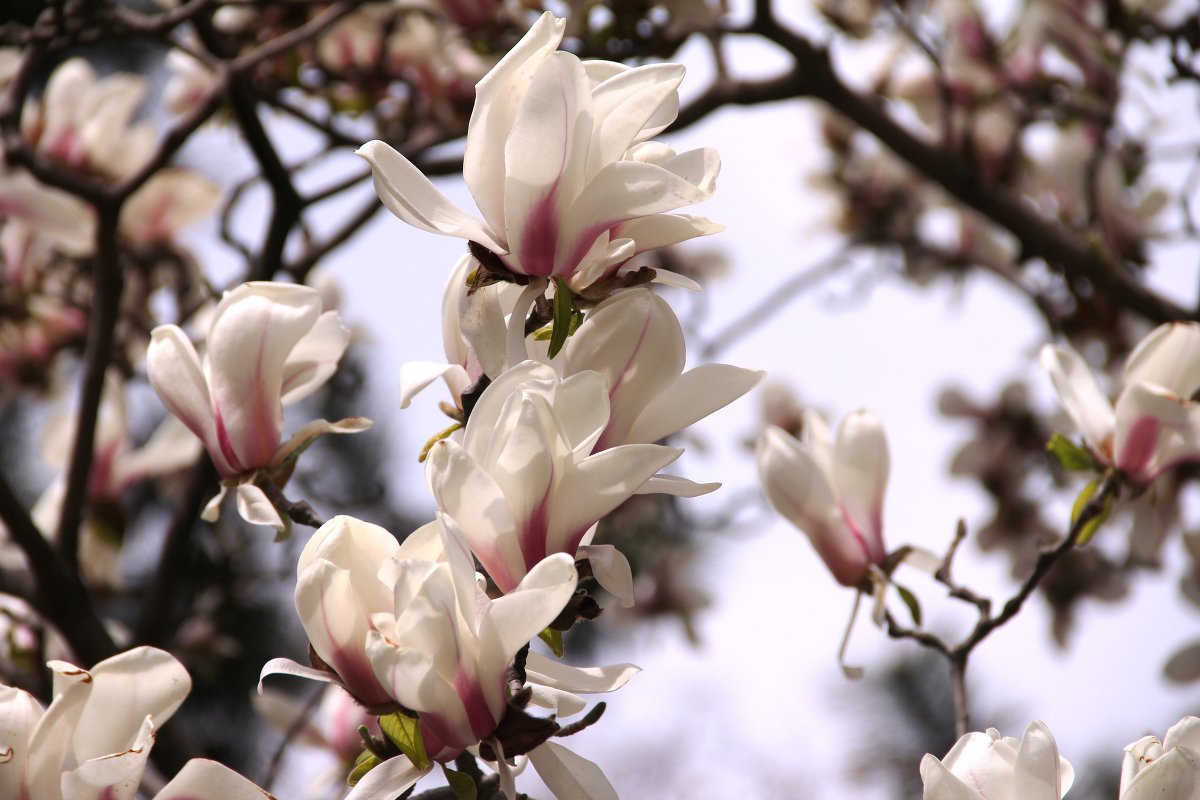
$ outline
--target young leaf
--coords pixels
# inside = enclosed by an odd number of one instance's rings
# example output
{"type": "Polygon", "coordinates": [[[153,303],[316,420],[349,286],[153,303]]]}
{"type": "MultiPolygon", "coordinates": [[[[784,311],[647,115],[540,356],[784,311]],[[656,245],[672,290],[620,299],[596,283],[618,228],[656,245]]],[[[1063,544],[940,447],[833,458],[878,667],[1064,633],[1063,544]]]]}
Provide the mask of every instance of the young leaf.
{"type": "MultiPolygon", "coordinates": [[[[1100,513],[1085,524],[1076,540],[1076,545],[1081,547],[1087,544],[1110,515],[1113,505],[1113,498],[1111,494],[1106,498],[1100,513]]],[[[1095,479],[1087,484],[1076,499],[1071,512],[1071,526],[1074,526],[1100,486],[1102,479],[1095,479]]]]}
{"type": "Polygon", "coordinates": [[[922,615],[920,605],[916,596],[908,589],[898,584],[893,583],[901,599],[908,609],[915,625],[920,628],[922,622],[922,615]]]}
{"type": "Polygon", "coordinates": [[[358,756],[350,773],[347,778],[347,785],[354,786],[372,769],[382,763],[380,758],[368,750],[364,750],[358,756]]]}
{"type": "Polygon", "coordinates": [[[553,327],[548,354],[552,359],[560,351],[570,333],[573,314],[573,295],[565,280],[555,277],[555,291],[553,305],[553,327]]]}
{"type": "Polygon", "coordinates": [[[1047,444],[1046,448],[1057,460],[1063,468],[1069,471],[1093,471],[1097,469],[1097,465],[1091,453],[1084,447],[1071,441],[1060,434],[1055,433],[1047,444]]]}
{"type": "Polygon", "coordinates": [[[409,759],[417,769],[424,770],[429,768],[430,764],[419,728],[418,719],[397,712],[380,717],[379,722],[381,730],[409,759]]]}
{"type": "Polygon", "coordinates": [[[471,777],[465,773],[450,769],[443,763],[442,768],[448,784],[458,800],[477,800],[477,788],[471,777]]]}
{"type": "Polygon", "coordinates": [[[556,657],[561,658],[565,653],[562,632],[548,628],[546,628],[538,635],[541,640],[546,643],[556,657]]]}

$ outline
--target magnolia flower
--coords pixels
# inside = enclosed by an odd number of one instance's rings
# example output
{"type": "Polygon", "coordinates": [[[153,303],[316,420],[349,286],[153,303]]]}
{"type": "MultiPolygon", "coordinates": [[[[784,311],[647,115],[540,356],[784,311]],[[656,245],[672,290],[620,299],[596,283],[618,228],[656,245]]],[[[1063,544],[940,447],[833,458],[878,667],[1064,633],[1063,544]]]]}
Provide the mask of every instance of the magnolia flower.
{"type": "MultiPolygon", "coordinates": [[[[0,687],[0,797],[18,800],[132,800],[137,796],[157,727],[170,718],[189,692],[191,683],[184,667],[166,652],[142,646],[105,660],[87,671],[58,660],[48,663],[54,673],[52,704],[45,710],[32,695],[13,687],[0,687]]],[[[188,762],[178,775],[153,797],[157,800],[265,800],[270,796],[221,764],[198,759],[188,762]]]]}
{"type": "Polygon", "coordinates": [[[76,57],[63,62],[51,74],[39,104],[33,106],[22,115],[23,135],[43,154],[67,166],[116,178],[128,176],[144,165],[152,157],[157,134],[150,121],[133,122],[133,117],[146,94],[146,79],[138,75],[118,73],[99,79],[86,59],[76,57]]]}
{"type": "MultiPolygon", "coordinates": [[[[199,443],[177,419],[169,416],[140,448],[130,447],[124,385],[114,372],[107,374],[96,423],[93,460],[87,488],[87,506],[80,543],[80,562],[90,582],[119,586],[118,563],[124,531],[120,526],[120,500],[126,489],[145,479],[181,470],[194,462],[200,451],[199,443]]],[[[66,488],[66,472],[75,436],[75,416],[65,411],[48,420],[42,442],[42,455],[45,461],[60,472],[35,503],[30,516],[46,536],[56,535],[66,488]]]]}
{"type": "Polygon", "coordinates": [[[805,410],[799,441],[775,426],[769,426],[758,444],[757,457],[759,475],[764,493],[773,507],[807,535],[838,583],[851,587],[862,586],[872,566],[882,564],[887,556],[882,535],[882,505],[889,469],[889,456],[885,435],[878,419],[869,411],[857,411],[844,418],[838,430],[836,443],[831,443],[825,418],[813,410],[805,410]]]}
{"type": "Polygon", "coordinates": [[[1049,373],[1063,408],[1081,432],[1092,454],[1101,465],[1118,468],[1130,482],[1142,487],[1180,463],[1200,460],[1200,406],[1191,399],[1200,386],[1200,325],[1193,323],[1171,323],[1156,328],[1131,353],[1124,368],[1123,387],[1113,407],[1082,358],[1068,346],[1045,345],[1041,351],[1040,362],[1049,373]]]}
{"type": "Polygon", "coordinates": [[[484,219],[480,221],[457,208],[408,160],[381,141],[368,142],[358,153],[372,165],[376,191],[390,212],[418,229],[472,240],[496,254],[508,270],[521,275],[568,278],[578,290],[617,270],[637,253],[717,231],[720,227],[704,219],[663,213],[708,199],[714,188],[720,162],[714,150],[700,149],[677,155],[668,146],[645,142],[668,126],[678,113],[678,86],[685,70],[678,64],[660,64],[631,68],[607,61],[582,62],[572,54],[557,51],[566,24],[547,12],[477,86],[476,102],[469,125],[463,175],[484,219]]]}
{"type": "Polygon", "coordinates": [[[472,559],[464,543],[444,529],[445,562],[395,558],[388,563],[384,579],[395,587],[392,609],[372,616],[373,629],[366,636],[366,651],[376,677],[398,703],[418,713],[426,751],[436,761],[452,760],[466,748],[490,737],[506,711],[506,670],[516,653],[558,616],[575,590],[577,575],[572,557],[560,553],[541,560],[511,592],[493,601],[478,593],[472,559]]]}
{"type": "Polygon", "coordinates": [[[959,739],[944,759],[940,760],[929,753],[923,757],[920,768],[924,787],[923,800],[1061,800],[1071,786],[1074,776],[1072,766],[1059,755],[1053,736],[1043,722],[1029,724],[1021,741],[1011,737],[1001,737],[996,729],[989,729],[986,733],[972,732],[959,739]]]}
{"type": "Polygon", "coordinates": [[[78,198],[63,191],[45,186],[23,171],[5,173],[0,169],[0,216],[5,222],[4,228],[6,232],[18,221],[30,232],[42,237],[58,251],[69,256],[82,256],[90,253],[93,245],[95,222],[90,207],[78,198]]]}
{"type": "MultiPolygon", "coordinates": [[[[285,524],[253,480],[256,470],[285,469],[312,439],[325,433],[351,433],[367,429],[370,421],[354,417],[334,424],[321,419],[304,425],[287,443],[280,444],[283,427],[283,406],[308,396],[329,379],[350,339],[334,311],[322,313],[319,293],[310,287],[257,281],[226,292],[212,317],[203,363],[185,333],[175,325],[163,325],[153,329],[146,362],[150,382],[167,408],[201,440],[224,482],[237,484],[239,513],[250,522],[284,528],[285,524]]],[[[211,517],[223,495],[223,489],[207,510],[211,517]]]]}
{"type": "Polygon", "coordinates": [[[676,433],[739,398],[760,382],[766,373],[724,364],[705,364],[683,373],[686,352],[683,330],[670,305],[647,289],[634,289],[617,294],[596,307],[564,347],[562,373],[567,376],[590,370],[599,373],[607,383],[610,406],[610,418],[595,447],[597,451],[618,445],[633,443],[654,443],[676,433]]]}
{"type": "Polygon", "coordinates": [[[337,516],[325,523],[308,542],[298,561],[295,597],[296,609],[314,652],[332,672],[318,674],[301,667],[298,672],[289,661],[277,660],[268,665],[274,670],[287,671],[315,679],[336,681],[367,707],[386,709],[395,701],[376,677],[365,651],[366,635],[373,628],[372,615],[390,610],[394,606],[392,588],[377,577],[381,565],[396,556],[403,558],[419,557],[427,537],[414,533],[401,547],[394,536],[381,527],[346,516],[337,516]]]}
{"type": "Polygon", "coordinates": [[[1189,715],[1170,728],[1162,741],[1153,736],[1147,736],[1126,747],[1121,775],[1119,800],[1192,800],[1200,795],[1200,718],[1189,715]]]}
{"type": "MultiPolygon", "coordinates": [[[[572,558],[561,554],[542,560],[511,593],[493,601],[482,593],[470,552],[456,531],[437,522],[424,526],[400,544],[385,529],[347,517],[336,517],[318,531],[300,557],[296,605],[315,652],[329,670],[310,669],[279,658],[264,666],[263,675],[280,672],[343,684],[365,702],[372,703],[378,690],[381,710],[399,705],[417,713],[425,751],[435,761],[448,762],[469,747],[487,740],[494,754],[504,749],[492,736],[507,712],[507,672],[515,653],[556,618],[574,591],[577,577],[572,558]]],[[[637,670],[630,665],[583,669],[571,667],[531,654],[526,666],[534,704],[553,709],[567,717],[585,707],[576,693],[605,692],[621,687],[637,670]]],[[[355,800],[378,800],[397,796],[427,773],[404,757],[389,759],[370,771],[349,796],[355,800]]],[[[537,756],[551,776],[542,775],[552,789],[557,765],[579,757],[557,753],[556,746],[537,756]]],[[[600,790],[584,795],[559,793],[559,797],[609,797],[600,790]]]]}
{"type": "MultiPolygon", "coordinates": [[[[427,461],[426,477],[440,510],[460,528],[473,551],[502,592],[512,591],[524,575],[550,554],[563,553],[574,556],[595,523],[641,489],[650,477],[681,454],[682,450],[651,444],[629,444],[592,452],[609,422],[608,390],[602,378],[595,372],[582,372],[561,380],[550,366],[525,361],[502,374],[484,391],[474,408],[461,443],[447,438],[434,445],[427,461]]],[[[611,574],[602,566],[596,573],[597,580],[619,597],[629,598],[628,566],[621,557],[611,574]]]]}

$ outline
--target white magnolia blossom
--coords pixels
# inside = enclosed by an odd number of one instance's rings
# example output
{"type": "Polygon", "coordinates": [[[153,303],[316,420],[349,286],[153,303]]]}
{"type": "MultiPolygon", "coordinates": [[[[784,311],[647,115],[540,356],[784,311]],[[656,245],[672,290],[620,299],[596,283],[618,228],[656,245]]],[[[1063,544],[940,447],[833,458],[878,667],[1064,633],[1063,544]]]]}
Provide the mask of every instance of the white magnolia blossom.
{"type": "Polygon", "coordinates": [[[988,729],[987,733],[973,732],[961,737],[947,755],[940,760],[929,753],[924,756],[920,768],[924,787],[923,800],[1060,800],[1070,788],[1074,777],[1072,766],[1059,755],[1053,736],[1043,723],[1035,721],[1029,725],[1020,741],[1010,737],[1001,737],[996,729],[988,729]]]}
{"type": "MultiPolygon", "coordinates": [[[[462,531],[472,550],[502,591],[511,591],[541,560],[556,552],[574,556],[596,522],[641,489],[648,479],[681,454],[682,450],[653,444],[620,445],[598,452],[593,451],[609,420],[608,389],[599,374],[585,371],[561,380],[550,366],[526,361],[503,373],[485,390],[475,406],[461,442],[450,439],[439,441],[430,451],[425,475],[440,509],[462,531]]],[[[631,590],[627,564],[620,557],[616,573],[610,575],[602,566],[595,575],[617,597],[629,598],[631,590]]]]}
{"type": "Polygon", "coordinates": [[[769,426],[758,444],[757,463],[764,494],[776,510],[806,534],[837,581],[845,586],[861,586],[873,565],[882,565],[887,555],[883,540],[882,525],[883,499],[889,472],[889,455],[885,435],[878,418],[864,409],[846,416],[839,427],[836,442],[831,443],[827,423],[816,411],[805,410],[799,441],[778,427],[769,426]]]}
{"type": "Polygon", "coordinates": [[[1162,741],[1153,736],[1146,736],[1126,747],[1121,774],[1119,800],[1197,800],[1200,796],[1200,718],[1187,716],[1171,727],[1162,741]]]}
{"type": "Polygon", "coordinates": [[[568,376],[591,370],[600,374],[607,384],[610,407],[609,421],[594,447],[597,451],[622,444],[659,442],[738,399],[761,381],[765,372],[722,364],[705,364],[684,372],[686,348],[682,326],[669,304],[646,288],[620,292],[594,308],[563,349],[562,374],[568,376]]]}
{"type": "MultiPolygon", "coordinates": [[[[90,583],[117,586],[121,583],[118,571],[122,532],[110,530],[104,518],[103,508],[118,503],[126,489],[145,479],[178,471],[193,463],[201,451],[200,443],[175,417],[168,417],[142,446],[134,448],[130,445],[124,385],[114,371],[107,374],[96,423],[93,460],[88,483],[87,506],[80,542],[80,563],[90,583]]],[[[66,472],[75,436],[74,415],[64,412],[46,422],[41,449],[43,459],[59,473],[38,499],[30,513],[35,523],[45,536],[56,535],[66,488],[66,472]]]]}
{"type": "MultiPolygon", "coordinates": [[[[48,663],[54,672],[52,705],[44,709],[32,695],[12,687],[0,687],[0,797],[15,800],[136,800],[157,729],[173,715],[191,689],[191,680],[182,665],[165,651],[142,646],[106,659],[88,671],[58,660],[48,663]]],[[[244,778],[218,763],[197,758],[187,763],[178,775],[155,795],[153,800],[268,800],[269,796],[244,778]]]]}
{"type": "MultiPolygon", "coordinates": [[[[399,704],[418,713],[425,750],[434,761],[450,761],[468,747],[489,740],[507,709],[507,670],[516,652],[557,617],[575,590],[577,575],[572,558],[561,554],[544,560],[510,593],[493,601],[483,593],[466,544],[452,529],[435,522],[416,531],[401,544],[383,528],[345,516],[332,519],[316,533],[301,555],[296,596],[297,609],[316,654],[333,672],[304,667],[280,658],[265,664],[262,674],[285,673],[342,684],[364,702],[386,710],[399,704]]],[[[584,709],[579,693],[611,692],[629,680],[638,668],[626,664],[597,668],[574,668],[531,654],[526,666],[534,703],[568,717],[584,709]]],[[[389,759],[368,773],[349,795],[355,800],[380,800],[397,796],[427,773],[402,757],[389,759]]],[[[557,765],[578,758],[601,776],[587,795],[560,793],[560,797],[608,798],[616,795],[595,766],[556,746],[534,758],[547,766],[543,777],[553,790],[557,765]]],[[[493,751],[501,745],[491,738],[493,751]]]]}
{"type": "Polygon", "coordinates": [[[1122,389],[1113,407],[1086,363],[1071,347],[1047,345],[1041,351],[1040,362],[1049,374],[1064,409],[1080,431],[1097,462],[1120,469],[1128,480],[1140,487],[1178,464],[1200,460],[1200,406],[1191,399],[1200,386],[1200,325],[1193,323],[1170,323],[1156,328],[1135,348],[1125,364],[1122,389]]]}
{"type": "Polygon", "coordinates": [[[157,132],[149,120],[135,122],[133,117],[146,96],[147,82],[143,76],[120,72],[99,79],[92,66],[83,58],[75,57],[63,62],[50,76],[40,102],[32,105],[22,115],[23,135],[44,155],[64,165],[116,178],[128,176],[142,167],[153,155],[157,132]]]}
{"type": "Polygon", "coordinates": [[[569,278],[577,290],[615,272],[635,254],[720,230],[707,219],[663,213],[708,199],[714,188],[720,162],[714,150],[703,148],[678,155],[666,145],[645,141],[667,127],[678,113],[678,86],[685,70],[678,64],[656,64],[633,68],[607,61],[581,62],[575,55],[557,51],[565,24],[547,12],[479,84],[468,130],[463,177],[482,214],[482,221],[458,209],[408,160],[381,141],[368,142],[358,153],[372,165],[376,190],[390,212],[418,229],[473,240],[495,253],[511,272],[532,276],[569,278]]]}
{"type": "MultiPolygon", "coordinates": [[[[178,326],[163,325],[153,329],[147,357],[148,378],[166,407],[202,441],[222,479],[238,484],[238,512],[249,521],[282,529],[285,525],[262,491],[249,479],[255,471],[284,466],[313,439],[325,433],[353,433],[369,428],[369,420],[352,418],[335,423],[319,420],[306,424],[282,446],[283,406],[307,397],[329,379],[349,341],[349,334],[333,311],[322,313],[320,294],[310,287],[268,282],[247,283],[225,294],[213,315],[206,340],[206,354],[202,362],[190,340],[178,326]]],[[[219,494],[207,510],[211,517],[221,498],[219,494]]]]}

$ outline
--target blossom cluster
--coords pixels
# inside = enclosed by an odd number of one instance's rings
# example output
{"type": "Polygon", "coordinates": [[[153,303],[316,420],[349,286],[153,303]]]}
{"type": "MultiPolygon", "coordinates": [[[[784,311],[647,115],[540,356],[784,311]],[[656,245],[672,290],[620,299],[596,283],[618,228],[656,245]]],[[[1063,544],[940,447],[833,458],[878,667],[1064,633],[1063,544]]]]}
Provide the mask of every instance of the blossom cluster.
{"type": "MultiPolygon", "coordinates": [[[[634,604],[632,569],[619,549],[595,540],[600,521],[634,495],[654,492],[689,498],[720,486],[661,472],[684,452],[664,441],[752,389],[762,372],[713,363],[687,370],[685,333],[671,306],[646,285],[655,282],[692,286],[687,279],[645,267],[638,255],[721,229],[708,219],[674,212],[712,195],[720,161],[709,147],[681,154],[654,139],[678,113],[682,66],[586,61],[559,50],[566,22],[546,13],[479,83],[467,137],[464,175],[485,219],[478,220],[453,207],[406,158],[378,140],[363,146],[383,205],[416,228],[468,238],[470,251],[451,272],[443,306],[447,364],[414,361],[402,370],[402,406],[440,375],[451,389],[456,433],[435,436],[422,455],[437,518],[405,537],[345,514],[314,523],[310,508],[283,495],[300,457],[319,435],[365,432],[371,423],[360,417],[287,426],[284,411],[322,387],[334,374],[352,336],[318,289],[296,284],[254,281],[227,291],[184,326],[154,327],[144,358],[149,382],[170,414],[162,435],[137,450],[128,445],[121,388],[115,375],[105,400],[91,500],[116,502],[132,480],[184,466],[203,450],[222,483],[203,515],[212,520],[230,492],[243,519],[288,535],[295,521],[319,527],[298,558],[295,606],[311,646],[308,666],[277,657],[263,666],[262,675],[289,674],[321,681],[356,704],[370,724],[350,768],[352,800],[395,798],[440,763],[453,783],[455,762],[466,753],[492,766],[505,796],[515,798],[514,777],[528,760],[558,798],[609,798],[617,795],[600,768],[555,742],[596,722],[601,706],[566,727],[557,720],[585,713],[584,695],[618,690],[639,670],[630,663],[580,669],[529,649],[539,636],[561,657],[562,632],[602,610],[588,592],[592,578],[622,605],[634,604]],[[171,457],[163,459],[158,438],[174,442],[171,457]]],[[[68,758],[71,773],[51,766],[34,781],[63,779],[63,797],[78,797],[70,782],[103,754],[128,752],[105,762],[108,768],[133,758],[137,768],[88,777],[102,796],[121,796],[138,783],[154,732],[186,694],[187,677],[170,657],[143,648],[101,663],[91,671],[97,707],[118,703],[100,691],[117,663],[127,684],[155,663],[171,676],[172,702],[122,712],[131,730],[68,758]]],[[[376,59],[375,46],[355,38],[382,9],[368,5],[335,27],[325,60],[376,59]]],[[[90,138],[59,131],[52,119],[30,134],[63,158],[91,159],[90,138]]],[[[16,762],[43,764],[44,736],[34,733],[31,745],[9,744],[7,778],[16,762]]],[[[196,797],[209,797],[224,778],[189,767],[173,782],[199,780],[196,797]]],[[[202,74],[190,87],[176,85],[171,96],[203,96],[202,74]]],[[[73,696],[56,677],[56,699],[47,720],[73,696]]],[[[126,133],[139,141],[154,132],[135,126],[126,133]]],[[[92,143],[113,148],[112,136],[92,143]]],[[[136,148],[113,150],[133,158],[136,148]]]]}
{"type": "MultiPolygon", "coordinates": [[[[1071,788],[1075,775],[1071,764],[1059,755],[1054,738],[1043,722],[1033,722],[1027,728],[1021,740],[1001,736],[996,729],[963,735],[942,760],[927,754],[920,764],[925,800],[1061,800],[1071,788]]],[[[1148,798],[1169,798],[1177,800],[1194,797],[1200,782],[1200,718],[1188,715],[1170,728],[1163,739],[1148,735],[1125,747],[1120,776],[1118,800],[1144,800],[1148,798]]]]}

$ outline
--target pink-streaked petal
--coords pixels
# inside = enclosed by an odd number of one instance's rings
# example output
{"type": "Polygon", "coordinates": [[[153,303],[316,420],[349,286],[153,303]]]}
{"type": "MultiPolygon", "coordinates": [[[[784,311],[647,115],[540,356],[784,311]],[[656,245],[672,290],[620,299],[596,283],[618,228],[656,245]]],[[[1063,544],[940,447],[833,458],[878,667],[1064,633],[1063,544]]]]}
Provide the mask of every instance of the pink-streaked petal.
{"type": "Polygon", "coordinates": [[[764,494],[773,508],[806,534],[819,554],[838,582],[848,586],[857,586],[865,576],[869,562],[865,547],[859,545],[843,522],[826,473],[812,453],[784,431],[769,425],[758,445],[757,457],[758,471],[764,494]]]}
{"type": "Polygon", "coordinates": [[[837,499],[849,521],[864,538],[869,556],[874,563],[881,563],[886,556],[883,540],[882,521],[882,507],[890,466],[889,452],[883,428],[876,416],[868,411],[860,410],[847,415],[840,424],[834,449],[833,478],[837,499]]]}
{"type": "Polygon", "coordinates": [[[593,523],[605,516],[635,493],[649,478],[682,454],[680,449],[648,444],[634,444],[614,447],[593,455],[579,462],[564,475],[552,499],[548,552],[574,552],[582,536],[593,523]]]}
{"type": "Polygon", "coordinates": [[[224,295],[213,317],[207,341],[208,350],[206,364],[216,417],[217,434],[222,451],[243,471],[263,467],[270,463],[278,447],[282,428],[281,394],[287,361],[291,352],[316,323],[321,307],[319,292],[309,287],[276,283],[259,282],[242,285],[224,295]]]}
{"type": "Polygon", "coordinates": [[[274,800],[272,795],[224,765],[206,759],[192,759],[184,765],[183,769],[154,796],[154,800],[274,800]]]}
{"type": "Polygon", "coordinates": [[[522,38],[476,86],[476,100],[469,123],[463,170],[464,178],[483,216],[496,231],[505,230],[504,199],[506,167],[505,160],[505,143],[513,126],[520,103],[534,73],[546,58],[557,49],[566,28],[566,21],[546,11],[522,38]]]}
{"type": "Polygon", "coordinates": [[[589,370],[597,372],[607,384],[610,412],[601,447],[630,442],[629,432],[643,411],[681,374],[685,361],[685,347],[682,329],[672,309],[663,300],[644,288],[615,295],[595,308],[564,348],[564,373],[570,375],[589,370]]]}
{"type": "Polygon", "coordinates": [[[1102,392],[1090,368],[1075,351],[1067,347],[1047,345],[1041,349],[1040,363],[1050,376],[1064,410],[1071,418],[1095,453],[1099,456],[1115,426],[1114,410],[1106,395],[1102,392]]]}
{"type": "Polygon", "coordinates": [[[555,259],[564,213],[582,188],[592,122],[590,96],[586,78],[579,59],[571,54],[556,52],[548,55],[536,72],[522,100],[505,145],[506,168],[504,198],[506,239],[524,274],[546,276],[559,273],[555,259]]]}
{"type": "Polygon", "coordinates": [[[355,152],[371,165],[376,192],[387,209],[399,219],[421,230],[476,241],[495,253],[504,254],[509,249],[479,220],[462,211],[447,198],[405,157],[381,141],[372,140],[355,152]]]}
{"type": "Polygon", "coordinates": [[[561,800],[618,800],[618,795],[599,767],[594,763],[553,742],[546,742],[529,753],[529,757],[542,780],[555,796],[561,800]]]}
{"type": "Polygon", "coordinates": [[[518,650],[522,648],[560,614],[575,590],[578,579],[573,557],[559,552],[548,557],[534,566],[515,589],[492,602],[479,623],[479,674],[484,683],[484,691],[500,691],[499,683],[491,680],[494,676],[499,676],[518,650]]]}
{"type": "Polygon", "coordinates": [[[152,331],[147,356],[147,371],[150,382],[167,409],[201,440],[209,451],[214,463],[223,478],[237,473],[216,442],[215,420],[207,381],[202,371],[199,358],[191,342],[180,328],[172,325],[158,326],[152,331]]]}

